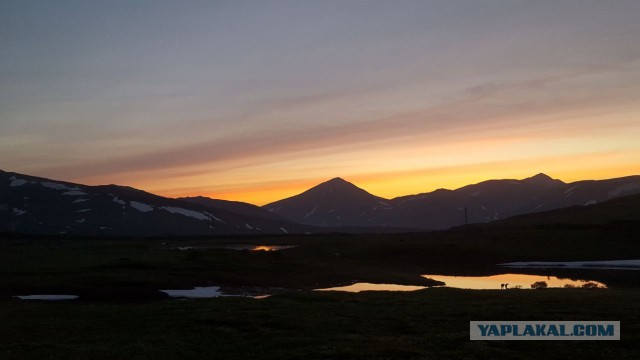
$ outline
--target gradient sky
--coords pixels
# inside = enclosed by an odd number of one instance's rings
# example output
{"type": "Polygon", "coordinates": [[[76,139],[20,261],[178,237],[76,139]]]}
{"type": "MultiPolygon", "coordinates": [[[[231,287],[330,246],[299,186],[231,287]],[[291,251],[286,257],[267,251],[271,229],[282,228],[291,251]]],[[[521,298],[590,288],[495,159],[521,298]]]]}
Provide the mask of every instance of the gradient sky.
{"type": "Polygon", "coordinates": [[[0,5],[0,169],[89,184],[122,183],[166,196],[202,195],[262,204],[295,194],[338,175],[380,196],[391,197],[460,186],[492,178],[523,178],[542,172],[566,181],[640,175],[640,0],[520,1],[516,0],[332,1],[119,1],[1,1],[0,5]]]}

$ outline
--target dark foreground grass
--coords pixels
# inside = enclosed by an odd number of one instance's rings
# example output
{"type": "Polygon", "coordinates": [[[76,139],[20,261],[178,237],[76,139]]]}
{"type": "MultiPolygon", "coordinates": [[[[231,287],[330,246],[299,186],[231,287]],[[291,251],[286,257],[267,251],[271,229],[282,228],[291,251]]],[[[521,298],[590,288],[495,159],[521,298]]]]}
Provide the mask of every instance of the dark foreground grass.
{"type": "Polygon", "coordinates": [[[630,289],[587,290],[583,289],[514,290],[506,291],[493,290],[477,291],[434,288],[411,293],[345,293],[307,292],[291,293],[260,300],[245,298],[222,298],[203,300],[167,300],[137,304],[74,302],[60,303],[0,301],[0,359],[18,359],[354,359],[640,359],[640,290],[630,289]],[[622,341],[469,341],[469,320],[621,320],[622,341]]]}

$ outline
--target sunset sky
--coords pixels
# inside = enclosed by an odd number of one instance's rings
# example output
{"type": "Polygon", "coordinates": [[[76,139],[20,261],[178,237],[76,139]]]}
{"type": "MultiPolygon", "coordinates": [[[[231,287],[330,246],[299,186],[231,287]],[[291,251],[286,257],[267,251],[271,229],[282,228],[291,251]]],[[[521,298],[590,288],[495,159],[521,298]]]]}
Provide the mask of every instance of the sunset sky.
{"type": "Polygon", "coordinates": [[[390,197],[456,187],[492,178],[523,178],[543,172],[567,182],[640,174],[640,0],[519,1],[515,0],[333,1],[164,1],[108,0],[44,1],[1,1],[0,6],[0,169],[87,184],[121,183],[165,196],[201,195],[264,204],[299,192],[338,175],[379,196],[390,197]]]}

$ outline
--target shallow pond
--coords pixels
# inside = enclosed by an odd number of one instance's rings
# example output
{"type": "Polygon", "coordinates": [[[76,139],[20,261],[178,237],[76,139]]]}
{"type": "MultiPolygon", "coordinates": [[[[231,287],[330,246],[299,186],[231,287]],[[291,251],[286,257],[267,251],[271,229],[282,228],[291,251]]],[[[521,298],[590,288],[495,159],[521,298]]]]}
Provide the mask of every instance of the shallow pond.
{"type": "Polygon", "coordinates": [[[53,301],[70,300],[74,300],[79,298],[79,296],[75,295],[24,295],[20,296],[14,296],[22,300],[36,300],[53,301]]]}
{"type": "Polygon", "coordinates": [[[614,270],[640,270],[640,260],[636,259],[632,260],[618,260],[596,261],[583,261],[561,262],[544,262],[540,261],[528,262],[515,262],[499,264],[499,266],[511,268],[556,268],[579,269],[591,269],[614,270]]]}
{"type": "Polygon", "coordinates": [[[257,294],[249,292],[233,293],[227,293],[223,292],[219,286],[211,286],[209,287],[196,287],[192,289],[184,290],[177,289],[159,290],[164,293],[165,293],[169,296],[175,298],[206,298],[229,297],[249,297],[257,299],[261,299],[269,297],[272,294],[257,294]]]}
{"type": "Polygon", "coordinates": [[[606,284],[591,280],[575,280],[553,276],[520,274],[499,274],[501,275],[483,276],[459,276],[437,275],[422,275],[423,277],[444,282],[444,286],[467,289],[511,289],[516,288],[531,289],[531,285],[537,282],[545,282],[549,288],[579,287],[590,286],[602,288],[606,288],[606,284]]]}
{"type": "Polygon", "coordinates": [[[208,246],[185,246],[173,248],[182,251],[192,250],[215,249],[225,249],[243,251],[278,251],[297,247],[294,245],[258,245],[236,244],[230,245],[208,246]]]}
{"type": "Polygon", "coordinates": [[[364,283],[356,283],[351,285],[346,286],[334,287],[330,288],[314,289],[317,291],[341,291],[350,292],[373,291],[410,291],[421,290],[427,287],[421,286],[404,285],[392,284],[386,284],[364,283]]]}

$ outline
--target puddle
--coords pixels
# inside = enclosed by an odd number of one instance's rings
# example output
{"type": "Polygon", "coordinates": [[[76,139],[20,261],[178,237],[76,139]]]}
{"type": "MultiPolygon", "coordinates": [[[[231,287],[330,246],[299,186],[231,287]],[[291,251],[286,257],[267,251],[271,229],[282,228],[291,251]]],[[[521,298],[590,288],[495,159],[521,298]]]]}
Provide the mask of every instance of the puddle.
{"type": "Polygon", "coordinates": [[[640,260],[620,260],[598,261],[584,261],[562,262],[542,262],[538,261],[532,262],[515,262],[499,264],[499,266],[511,268],[550,268],[585,269],[621,270],[640,270],[640,260]]]}
{"type": "Polygon", "coordinates": [[[427,287],[421,286],[402,285],[394,284],[385,284],[363,283],[356,283],[351,285],[338,287],[327,288],[319,289],[314,289],[317,291],[341,291],[350,292],[373,291],[412,291],[424,289],[427,287]]]}
{"type": "Polygon", "coordinates": [[[178,247],[172,248],[183,251],[191,250],[214,249],[225,249],[243,251],[278,251],[298,247],[295,245],[222,245],[218,246],[188,246],[178,247]]]}
{"type": "Polygon", "coordinates": [[[591,280],[575,280],[551,276],[520,274],[499,274],[501,275],[483,276],[458,276],[436,275],[422,275],[423,277],[444,282],[444,286],[457,288],[470,289],[504,289],[506,284],[507,289],[521,288],[522,289],[532,289],[531,285],[538,282],[545,282],[549,288],[580,287],[591,287],[606,288],[606,284],[591,280]]]}
{"type": "Polygon", "coordinates": [[[270,294],[253,294],[249,292],[243,292],[235,294],[226,293],[222,292],[220,286],[212,286],[210,287],[196,287],[192,289],[186,290],[159,290],[164,293],[165,293],[169,296],[175,298],[206,298],[229,297],[248,297],[256,299],[263,299],[272,295],[270,294]]]}
{"type": "Polygon", "coordinates": [[[38,300],[53,301],[70,300],[74,300],[79,298],[79,296],[75,295],[26,295],[22,296],[14,296],[22,300],[38,300]]]}

